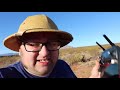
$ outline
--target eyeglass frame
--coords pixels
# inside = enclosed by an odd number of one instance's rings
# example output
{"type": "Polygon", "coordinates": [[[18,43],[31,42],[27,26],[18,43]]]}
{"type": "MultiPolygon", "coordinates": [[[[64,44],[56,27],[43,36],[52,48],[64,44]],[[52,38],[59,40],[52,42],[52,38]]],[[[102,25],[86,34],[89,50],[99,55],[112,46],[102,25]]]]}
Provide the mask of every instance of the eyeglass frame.
{"type": "MultiPolygon", "coordinates": [[[[26,48],[26,43],[30,43],[28,42],[23,42],[22,40],[22,44],[24,45],[26,51],[29,52],[40,52],[43,46],[46,46],[47,50],[50,51],[56,51],[60,49],[61,47],[59,44],[58,49],[54,50],[50,50],[47,46],[47,43],[49,42],[44,43],[36,42],[34,43],[39,43],[43,45],[41,46],[40,50],[36,51],[31,51],[26,48]]],[[[54,42],[59,42],[60,44],[60,41],[56,41],[54,42]]]]}

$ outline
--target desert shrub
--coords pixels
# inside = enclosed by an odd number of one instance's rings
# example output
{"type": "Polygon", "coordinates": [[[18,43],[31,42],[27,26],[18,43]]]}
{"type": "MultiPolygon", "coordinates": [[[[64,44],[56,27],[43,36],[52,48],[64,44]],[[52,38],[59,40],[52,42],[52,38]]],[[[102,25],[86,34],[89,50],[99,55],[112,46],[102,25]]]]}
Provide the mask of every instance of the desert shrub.
{"type": "Polygon", "coordinates": [[[70,53],[60,56],[60,60],[61,59],[65,60],[68,64],[72,64],[77,62],[81,62],[80,61],[82,57],[80,53],[79,53],[73,52],[75,53],[69,54],[70,53]]]}

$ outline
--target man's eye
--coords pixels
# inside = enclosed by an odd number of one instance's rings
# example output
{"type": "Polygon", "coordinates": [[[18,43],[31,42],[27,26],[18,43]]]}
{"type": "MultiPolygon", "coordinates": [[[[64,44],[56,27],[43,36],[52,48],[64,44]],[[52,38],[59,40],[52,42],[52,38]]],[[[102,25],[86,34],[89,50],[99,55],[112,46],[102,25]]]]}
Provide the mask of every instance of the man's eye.
{"type": "Polygon", "coordinates": [[[59,45],[57,43],[53,43],[50,45],[54,46],[59,45]]]}
{"type": "Polygon", "coordinates": [[[59,44],[58,42],[54,42],[52,43],[51,44],[51,45],[56,46],[60,45],[59,44]]]}
{"type": "Polygon", "coordinates": [[[39,46],[39,44],[37,43],[29,43],[26,45],[33,46],[39,46]]]}

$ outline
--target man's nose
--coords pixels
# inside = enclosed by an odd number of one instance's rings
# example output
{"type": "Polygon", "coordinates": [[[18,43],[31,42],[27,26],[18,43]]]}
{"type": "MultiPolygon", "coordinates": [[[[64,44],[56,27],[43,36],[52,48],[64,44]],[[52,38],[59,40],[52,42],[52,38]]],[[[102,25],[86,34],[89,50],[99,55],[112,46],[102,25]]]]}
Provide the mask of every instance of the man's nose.
{"type": "Polygon", "coordinates": [[[39,54],[43,56],[44,57],[46,57],[49,53],[49,52],[46,46],[44,44],[39,52],[39,54]]]}

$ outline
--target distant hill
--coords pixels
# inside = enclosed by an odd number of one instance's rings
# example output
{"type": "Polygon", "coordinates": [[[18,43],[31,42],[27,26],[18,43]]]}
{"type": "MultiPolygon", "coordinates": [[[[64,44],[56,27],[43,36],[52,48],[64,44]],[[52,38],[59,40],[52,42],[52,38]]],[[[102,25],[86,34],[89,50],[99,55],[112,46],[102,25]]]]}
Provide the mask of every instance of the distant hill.
{"type": "Polygon", "coordinates": [[[17,53],[6,53],[4,54],[0,54],[0,58],[2,56],[14,56],[19,54],[17,53]]]}
{"type": "Polygon", "coordinates": [[[75,47],[69,46],[65,45],[67,46],[62,47],[61,49],[73,48],[75,47]]]}

